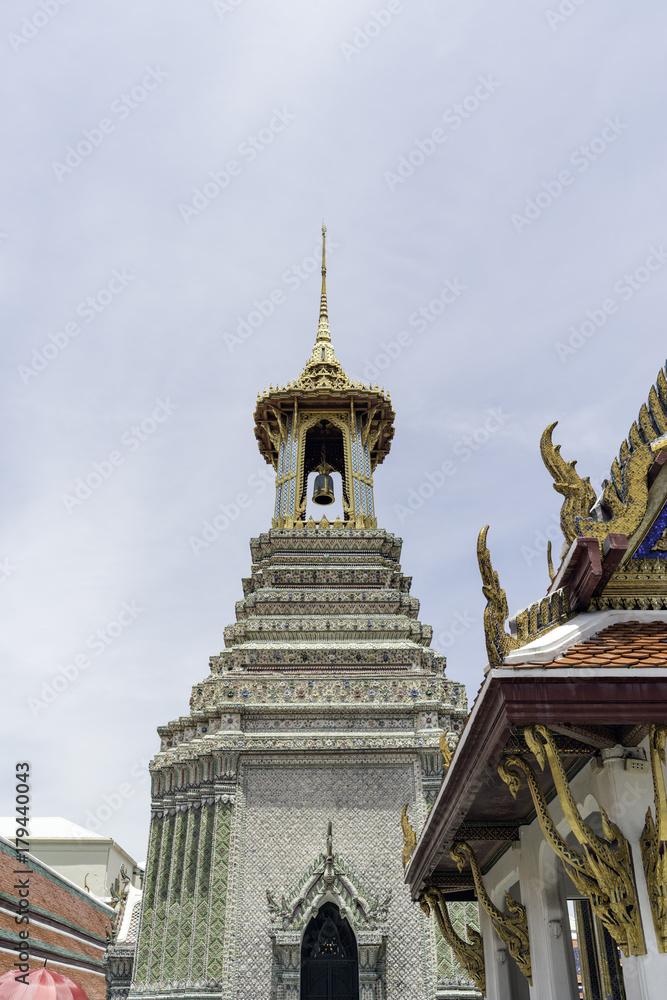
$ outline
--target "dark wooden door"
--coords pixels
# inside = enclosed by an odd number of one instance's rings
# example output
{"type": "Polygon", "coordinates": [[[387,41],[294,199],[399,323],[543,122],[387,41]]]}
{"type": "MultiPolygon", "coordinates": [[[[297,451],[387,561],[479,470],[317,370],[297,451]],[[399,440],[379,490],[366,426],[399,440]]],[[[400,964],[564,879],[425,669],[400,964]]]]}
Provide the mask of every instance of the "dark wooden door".
{"type": "Polygon", "coordinates": [[[302,987],[301,1000],[358,1000],[358,964],[356,960],[342,959],[312,959],[304,961],[302,969],[302,987]]]}
{"type": "Polygon", "coordinates": [[[333,903],[325,903],[308,925],[302,944],[301,979],[301,1000],[358,1000],[358,965],[356,939],[350,926],[333,903]]]}

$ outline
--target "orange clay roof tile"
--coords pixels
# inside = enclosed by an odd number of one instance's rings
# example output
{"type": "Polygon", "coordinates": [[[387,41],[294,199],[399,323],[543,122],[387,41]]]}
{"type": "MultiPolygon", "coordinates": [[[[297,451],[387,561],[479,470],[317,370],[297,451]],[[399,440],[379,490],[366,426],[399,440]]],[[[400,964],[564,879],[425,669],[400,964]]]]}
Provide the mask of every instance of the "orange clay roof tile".
{"type": "Polygon", "coordinates": [[[545,666],[561,667],[565,666],[642,667],[667,666],[667,622],[655,621],[653,622],[625,622],[609,626],[598,635],[575,645],[545,666]]]}

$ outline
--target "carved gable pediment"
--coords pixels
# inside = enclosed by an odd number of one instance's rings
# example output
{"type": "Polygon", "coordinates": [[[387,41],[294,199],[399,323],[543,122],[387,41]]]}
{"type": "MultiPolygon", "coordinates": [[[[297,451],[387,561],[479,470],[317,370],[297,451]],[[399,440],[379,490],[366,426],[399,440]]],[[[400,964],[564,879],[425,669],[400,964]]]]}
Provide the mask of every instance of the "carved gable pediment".
{"type": "Polygon", "coordinates": [[[361,942],[366,935],[374,937],[386,934],[387,913],[392,894],[390,889],[385,895],[375,896],[339,854],[333,852],[332,825],[329,821],[326,850],[317,857],[303,874],[291,891],[278,899],[267,890],[272,935],[282,937],[293,934],[300,939],[302,931],[323,904],[328,901],[336,902],[343,918],[347,919],[361,942]]]}

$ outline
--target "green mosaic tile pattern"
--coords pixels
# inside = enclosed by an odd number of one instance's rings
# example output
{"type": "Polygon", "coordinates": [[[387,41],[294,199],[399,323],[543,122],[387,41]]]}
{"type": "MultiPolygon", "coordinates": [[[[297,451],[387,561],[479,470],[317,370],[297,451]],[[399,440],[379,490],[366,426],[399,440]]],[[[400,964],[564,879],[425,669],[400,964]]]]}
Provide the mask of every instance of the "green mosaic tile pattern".
{"type": "Polygon", "coordinates": [[[208,935],[208,916],[210,900],[211,871],[213,852],[213,839],[215,828],[215,805],[207,804],[202,809],[199,843],[199,863],[197,883],[195,927],[191,966],[191,979],[201,979],[205,974],[207,963],[208,935]]]}
{"type": "Polygon", "coordinates": [[[185,812],[179,812],[176,817],[173,854],[166,923],[164,950],[161,979],[176,979],[176,964],[178,952],[180,917],[181,913],[181,888],[189,814],[185,812]]]}
{"type": "MultiPolygon", "coordinates": [[[[475,987],[475,983],[464,969],[459,964],[451,948],[442,937],[436,923],[435,925],[436,941],[437,971],[438,983],[442,985],[462,985],[475,987]]],[[[455,931],[464,941],[468,940],[466,929],[466,924],[479,931],[479,924],[478,905],[473,902],[450,902],[448,906],[451,921],[455,931]]]]}
{"type": "Polygon", "coordinates": [[[160,940],[159,931],[156,936],[155,922],[155,906],[160,876],[162,853],[166,829],[165,821],[161,818],[156,818],[152,820],[147,870],[146,895],[142,909],[141,926],[141,935],[137,954],[138,958],[138,970],[137,979],[141,982],[148,982],[153,964],[153,950],[156,937],[160,940]]]}
{"type": "Polygon", "coordinates": [[[194,903],[194,891],[197,866],[199,831],[202,812],[198,809],[192,809],[186,814],[188,821],[181,889],[181,910],[179,932],[178,956],[176,966],[178,980],[186,979],[189,971],[193,929],[194,903]]]}
{"type": "Polygon", "coordinates": [[[152,822],[150,831],[141,929],[138,950],[138,959],[136,975],[137,980],[142,982],[146,981],[148,976],[150,943],[153,926],[153,910],[158,872],[158,863],[161,837],[162,833],[162,820],[155,818],[152,822]]]}
{"type": "Polygon", "coordinates": [[[165,936],[167,908],[166,902],[168,894],[170,866],[172,858],[172,848],[176,817],[170,816],[163,819],[163,833],[160,852],[160,856],[153,921],[154,928],[151,952],[149,962],[149,981],[159,980],[161,971],[163,946],[165,936]]]}
{"type": "Polygon", "coordinates": [[[232,808],[231,803],[218,803],[215,836],[215,856],[213,862],[211,886],[211,897],[210,934],[208,954],[208,978],[219,979],[222,974],[225,918],[232,808]]]}

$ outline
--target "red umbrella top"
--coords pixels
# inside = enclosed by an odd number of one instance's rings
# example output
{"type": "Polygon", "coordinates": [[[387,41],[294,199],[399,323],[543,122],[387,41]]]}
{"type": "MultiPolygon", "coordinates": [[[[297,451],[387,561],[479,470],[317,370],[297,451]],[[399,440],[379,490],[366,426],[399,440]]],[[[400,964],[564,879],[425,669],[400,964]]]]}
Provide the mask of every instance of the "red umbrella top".
{"type": "Polygon", "coordinates": [[[68,978],[44,968],[30,970],[26,975],[18,970],[6,973],[0,977],[0,1000],[90,1000],[84,990],[76,983],[68,978]],[[18,976],[27,981],[15,981],[18,976]]]}

